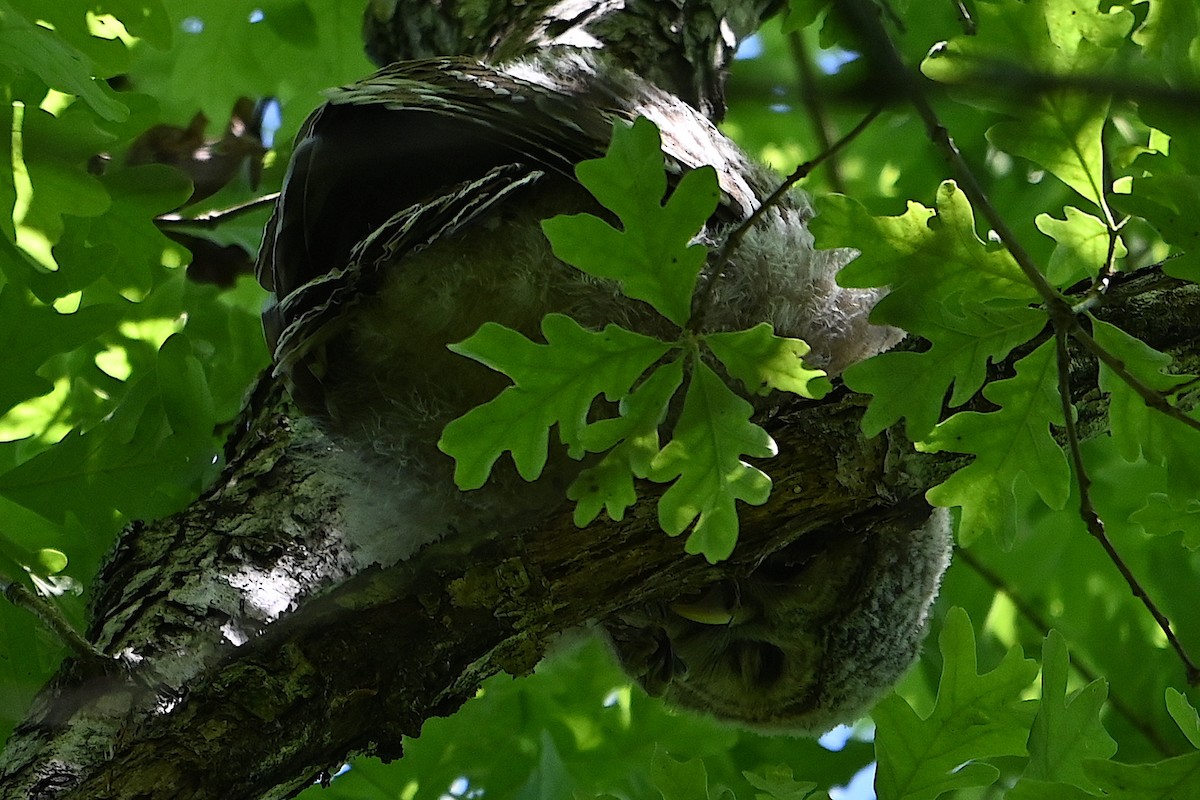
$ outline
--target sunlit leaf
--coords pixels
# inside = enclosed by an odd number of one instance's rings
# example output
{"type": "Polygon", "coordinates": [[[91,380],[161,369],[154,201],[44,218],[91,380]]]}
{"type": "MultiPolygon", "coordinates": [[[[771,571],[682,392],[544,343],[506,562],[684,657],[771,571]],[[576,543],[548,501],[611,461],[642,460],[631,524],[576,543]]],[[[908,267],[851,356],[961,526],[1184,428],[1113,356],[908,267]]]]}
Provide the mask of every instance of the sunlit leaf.
{"type": "Polygon", "coordinates": [[[659,523],[669,535],[678,535],[691,528],[686,547],[688,553],[701,553],[711,562],[727,558],[736,541],[738,529],[736,500],[756,505],[765,503],[772,483],[766,474],[742,460],[743,455],[761,458],[776,455],[776,444],[763,429],[750,421],[753,411],[750,404],[733,393],[709,367],[696,360],[686,394],[683,409],[672,438],[650,465],[650,479],[660,482],[674,481],[659,501],[659,523]]]}
{"type": "Polygon", "coordinates": [[[541,324],[547,344],[536,344],[515,331],[487,322],[474,336],[450,348],[509,376],[515,383],[496,398],[448,424],[438,446],[457,461],[455,480],[462,489],[481,487],[498,457],[509,450],[519,472],[528,481],[539,476],[547,458],[549,428],[558,424],[560,440],[574,451],[582,452],[581,436],[592,404],[600,394],[614,401],[627,393],[635,380],[672,347],[666,343],[610,325],[600,332],[587,331],[565,315],[551,314],[541,324]]]}
{"type": "Polygon", "coordinates": [[[619,280],[626,296],[647,301],[675,324],[684,326],[690,314],[692,293],[708,248],[691,242],[716,207],[719,191],[714,171],[708,167],[686,173],[664,204],[666,180],[657,128],[642,117],[630,128],[616,125],[610,150],[604,158],[581,163],[577,168],[580,180],[598,200],[620,217],[622,231],[614,228],[599,218],[589,214],[555,217],[542,224],[557,257],[597,277],[619,280]]]}
{"type": "Polygon", "coordinates": [[[1051,425],[1062,425],[1062,410],[1059,402],[1054,342],[1050,340],[1016,363],[1016,377],[989,384],[983,395],[1001,408],[994,412],[960,412],[938,426],[922,446],[930,452],[949,451],[975,454],[975,460],[926,494],[931,503],[944,506],[963,505],[960,537],[966,542],[990,530],[1008,543],[1016,536],[1014,483],[1021,477],[1030,482],[1049,508],[1062,509],[1068,496],[1070,475],[1065,454],[1052,435],[1051,425]]]}
{"type": "Polygon", "coordinates": [[[876,738],[878,763],[876,793],[892,800],[931,800],[952,789],[991,785],[1001,773],[994,767],[981,761],[984,757],[1025,755],[1025,732],[1033,713],[1032,704],[1021,699],[1022,693],[1037,673],[1037,663],[1023,658],[1019,648],[1011,648],[994,671],[978,673],[975,640],[968,615],[957,607],[948,613],[939,641],[944,664],[935,707],[924,719],[896,694],[884,699],[871,714],[877,726],[876,738]]]}

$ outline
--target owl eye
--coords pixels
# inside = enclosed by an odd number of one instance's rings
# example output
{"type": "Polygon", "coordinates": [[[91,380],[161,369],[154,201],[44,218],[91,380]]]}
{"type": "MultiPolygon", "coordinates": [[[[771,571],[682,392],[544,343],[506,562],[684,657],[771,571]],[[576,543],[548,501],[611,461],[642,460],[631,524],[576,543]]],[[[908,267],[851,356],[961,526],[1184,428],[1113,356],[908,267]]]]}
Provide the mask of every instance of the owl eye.
{"type": "Polygon", "coordinates": [[[730,645],[726,654],[731,670],[746,684],[758,688],[768,688],[778,682],[783,676],[785,669],[785,655],[779,647],[767,642],[748,640],[739,640],[730,645]]]}

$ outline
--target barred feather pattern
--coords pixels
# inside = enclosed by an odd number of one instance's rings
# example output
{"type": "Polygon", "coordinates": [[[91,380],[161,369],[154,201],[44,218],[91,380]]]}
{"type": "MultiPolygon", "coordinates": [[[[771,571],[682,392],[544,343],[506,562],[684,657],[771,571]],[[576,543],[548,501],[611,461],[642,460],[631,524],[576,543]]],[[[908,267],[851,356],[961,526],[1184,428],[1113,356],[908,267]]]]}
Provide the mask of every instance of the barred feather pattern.
{"type": "MultiPolygon", "coordinates": [[[[502,459],[487,487],[467,494],[453,490],[451,461],[435,447],[444,425],[503,389],[502,377],[446,350],[490,320],[537,338],[540,319],[550,311],[567,313],[589,328],[615,322],[643,333],[673,338],[679,332],[645,304],[625,298],[614,283],[589,277],[556,259],[540,230],[540,221],[555,214],[587,212],[610,217],[575,180],[574,165],[605,153],[614,124],[645,116],[659,126],[670,183],[701,164],[714,166],[723,194],[699,240],[714,246],[768,196],[776,182],[691,106],[595,53],[557,49],[497,67],[459,57],[396,63],[355,84],[333,90],[302,128],[279,202],[265,232],[257,275],[273,296],[263,315],[277,373],[287,381],[296,403],[316,420],[334,444],[316,453],[326,474],[345,480],[345,531],[362,564],[397,562],[434,538],[463,529],[515,530],[557,506],[580,466],[561,451],[552,452],[542,480],[526,485],[502,459]]],[[[815,569],[783,569],[791,578],[779,582],[769,565],[738,582],[739,613],[754,607],[755,624],[697,627],[665,606],[608,625],[621,660],[638,680],[675,703],[751,724],[812,730],[857,710],[912,662],[944,562],[944,526],[907,544],[898,533],[879,551],[859,542],[848,551],[832,548],[815,569]]],[[[762,215],[718,277],[707,270],[701,281],[715,281],[706,327],[726,331],[769,321],[780,335],[802,338],[812,347],[810,361],[834,373],[897,342],[900,332],[868,323],[878,292],[838,288],[835,274],[854,254],[849,251],[816,251],[806,225],[812,210],[798,191],[762,215]]]]}

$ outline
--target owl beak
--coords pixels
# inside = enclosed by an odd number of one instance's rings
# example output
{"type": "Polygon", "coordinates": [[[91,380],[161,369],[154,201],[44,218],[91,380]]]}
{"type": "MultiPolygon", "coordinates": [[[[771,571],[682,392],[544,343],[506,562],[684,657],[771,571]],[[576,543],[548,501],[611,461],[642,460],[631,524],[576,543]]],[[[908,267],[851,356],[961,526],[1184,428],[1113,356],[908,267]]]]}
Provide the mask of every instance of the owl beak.
{"type": "Polygon", "coordinates": [[[722,582],[714,585],[697,598],[670,604],[669,608],[680,617],[696,623],[708,625],[729,625],[743,622],[751,616],[749,610],[741,604],[737,584],[730,582],[722,582]]]}

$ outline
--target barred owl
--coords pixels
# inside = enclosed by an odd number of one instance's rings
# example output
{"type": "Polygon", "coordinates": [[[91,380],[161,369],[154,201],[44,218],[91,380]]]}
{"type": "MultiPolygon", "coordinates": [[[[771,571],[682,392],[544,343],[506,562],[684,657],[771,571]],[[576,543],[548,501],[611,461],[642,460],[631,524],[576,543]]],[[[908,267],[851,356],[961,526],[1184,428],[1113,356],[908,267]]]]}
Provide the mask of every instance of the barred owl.
{"type": "MultiPolygon", "coordinates": [[[[614,125],[645,115],[661,129],[665,164],[672,181],[701,164],[715,167],[723,198],[699,239],[713,245],[757,208],[776,183],[695,109],[601,57],[564,50],[497,67],[457,57],[400,62],[354,85],[334,90],[301,130],[279,202],[266,230],[258,276],[273,298],[263,315],[277,373],[286,379],[295,401],[337,443],[328,463],[352,488],[347,527],[364,559],[388,563],[408,557],[420,544],[454,530],[482,526],[505,531],[556,505],[577,468],[563,453],[552,454],[547,477],[529,485],[502,471],[477,493],[454,492],[451,462],[435,446],[445,424],[495,395],[505,384],[496,374],[445,349],[491,320],[536,337],[540,319],[550,311],[565,312],[587,327],[616,322],[634,330],[671,337],[670,324],[608,282],[589,277],[554,258],[539,221],[562,212],[607,214],[576,181],[574,165],[604,153],[614,125]]],[[[870,675],[850,682],[876,687],[892,681],[910,660],[944,561],[944,538],[923,528],[908,541],[900,534],[833,542],[808,559],[762,570],[736,583],[737,602],[726,601],[730,625],[693,630],[674,610],[659,618],[610,624],[620,658],[652,688],[649,673],[670,677],[667,698],[729,718],[783,725],[802,718],[822,724],[860,706],[865,692],[804,689],[815,670],[838,680],[861,667],[870,675]],[[639,628],[667,642],[668,666],[651,669],[639,628]],[[835,670],[811,647],[861,655],[872,662],[846,661],[835,670]],[[891,622],[867,617],[896,600],[895,638],[874,636],[891,622]],[[785,696],[789,704],[771,713],[761,707],[785,696]],[[737,632],[753,629],[761,648],[737,632]],[[701,654],[712,640],[712,659],[701,654]],[[764,690],[766,681],[787,690],[764,690]]],[[[733,330],[768,320],[780,335],[801,338],[812,347],[810,362],[832,373],[895,344],[900,332],[867,322],[877,292],[837,287],[834,275],[853,253],[815,250],[806,225],[811,207],[798,191],[768,210],[750,230],[715,286],[708,330],[733,330]]]]}

